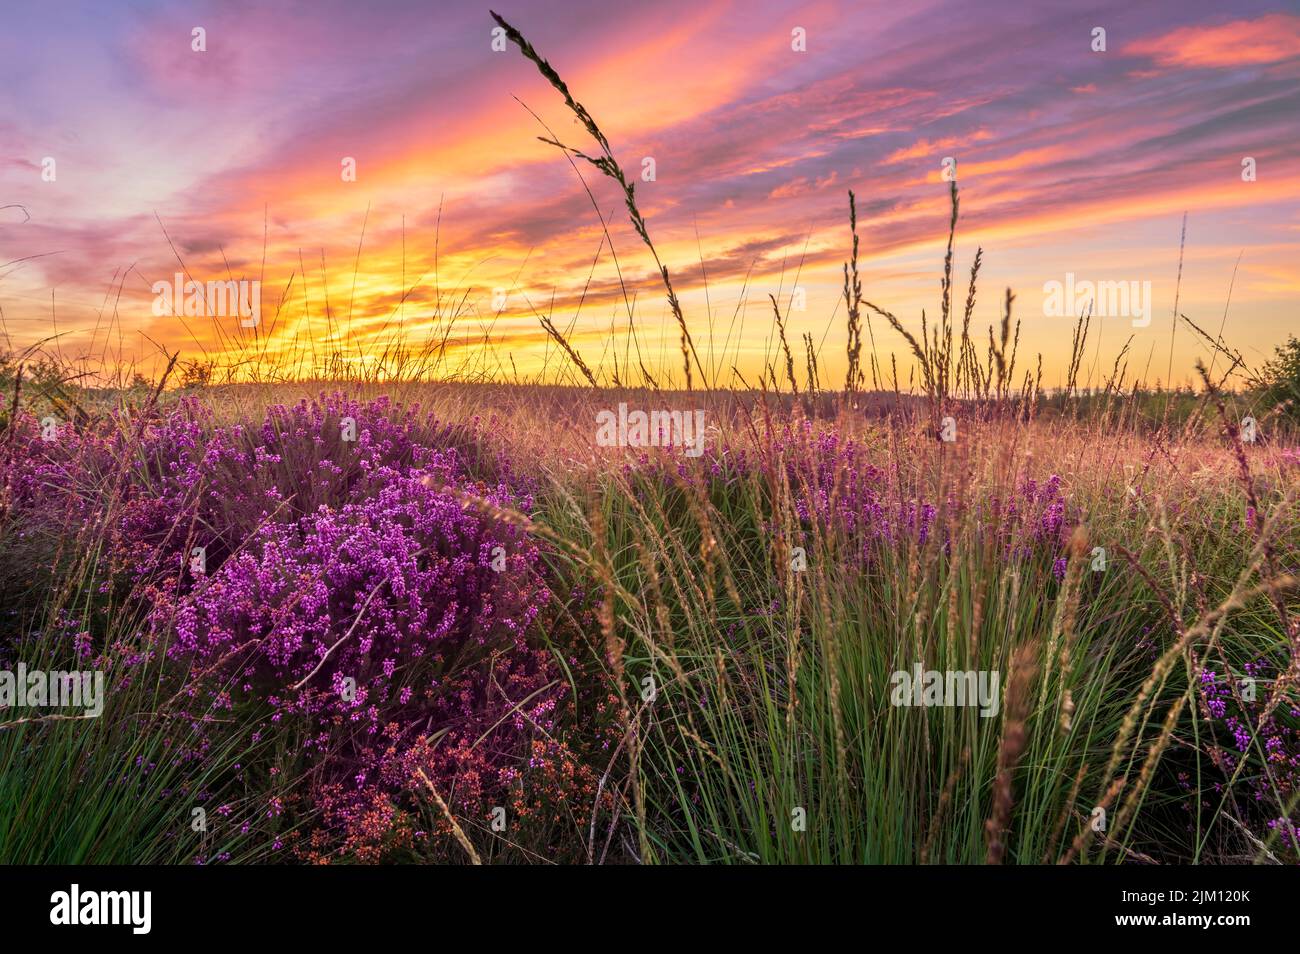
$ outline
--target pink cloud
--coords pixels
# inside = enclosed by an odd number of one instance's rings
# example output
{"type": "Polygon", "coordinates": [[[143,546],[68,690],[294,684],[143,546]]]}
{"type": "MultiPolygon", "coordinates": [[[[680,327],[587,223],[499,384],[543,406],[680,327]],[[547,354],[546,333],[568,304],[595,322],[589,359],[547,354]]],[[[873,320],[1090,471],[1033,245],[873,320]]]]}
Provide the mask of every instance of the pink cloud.
{"type": "Polygon", "coordinates": [[[1149,57],[1161,66],[1227,68],[1243,66],[1272,64],[1300,56],[1300,15],[1278,13],[1266,15],[1254,20],[1238,20],[1213,26],[1189,26],[1180,28],[1151,39],[1137,41],[1126,46],[1122,52],[1128,55],[1149,57]]]}

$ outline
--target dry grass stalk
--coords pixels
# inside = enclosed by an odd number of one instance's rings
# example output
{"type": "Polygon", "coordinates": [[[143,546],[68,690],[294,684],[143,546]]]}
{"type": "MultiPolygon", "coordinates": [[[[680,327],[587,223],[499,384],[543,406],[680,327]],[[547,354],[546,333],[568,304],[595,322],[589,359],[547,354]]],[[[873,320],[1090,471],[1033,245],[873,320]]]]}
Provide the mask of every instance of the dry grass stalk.
{"type": "Polygon", "coordinates": [[[481,865],[482,861],[470,840],[431,781],[422,769],[417,769],[416,772],[431,793],[437,805],[450,825],[453,836],[466,852],[472,865],[481,865]]]}
{"type": "Polygon", "coordinates": [[[986,863],[991,864],[1002,864],[1006,853],[1006,834],[1014,802],[1013,777],[1027,740],[1027,720],[1029,712],[1031,687],[1038,668],[1033,647],[1026,643],[1016,653],[1011,662],[1011,670],[1006,691],[1004,724],[997,761],[997,772],[994,784],[992,812],[985,825],[987,845],[986,863]]]}

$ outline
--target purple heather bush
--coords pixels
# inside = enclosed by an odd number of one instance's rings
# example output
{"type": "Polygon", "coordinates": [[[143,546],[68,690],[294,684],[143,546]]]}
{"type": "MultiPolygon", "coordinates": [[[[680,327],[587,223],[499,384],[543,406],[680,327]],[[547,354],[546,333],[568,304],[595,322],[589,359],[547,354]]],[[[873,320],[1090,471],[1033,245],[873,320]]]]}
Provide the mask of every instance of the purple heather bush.
{"type": "MultiPolygon", "coordinates": [[[[1183,807],[1188,813],[1217,811],[1234,774],[1241,774],[1246,796],[1258,805],[1293,805],[1300,796],[1300,709],[1287,702],[1272,706],[1272,687],[1282,673],[1269,660],[1259,659],[1245,663],[1239,676],[1208,666],[1201,671],[1197,688],[1199,708],[1206,723],[1204,748],[1215,770],[1214,778],[1202,778],[1198,788],[1184,772],[1177,780],[1190,797],[1183,807]]],[[[1276,841],[1274,852],[1300,854],[1300,825],[1294,815],[1267,818],[1265,836],[1271,834],[1276,841]]]]}
{"type": "MultiPolygon", "coordinates": [[[[783,426],[774,435],[766,454],[740,444],[709,447],[697,463],[681,457],[644,455],[623,472],[630,477],[643,470],[667,482],[694,482],[723,497],[734,484],[756,476],[789,482],[794,509],[805,531],[833,531],[857,542],[864,565],[869,564],[878,548],[892,548],[907,540],[922,544],[945,529],[934,526],[940,512],[939,501],[918,498],[912,488],[900,492],[896,476],[884,467],[885,449],[839,433],[834,427],[807,420],[783,426]]],[[[1051,474],[1041,480],[1025,475],[1007,498],[995,495],[945,501],[948,512],[959,515],[965,507],[978,507],[981,525],[995,536],[1006,559],[1024,561],[1043,556],[1059,580],[1063,572],[1067,543],[1080,515],[1070,512],[1059,475],[1051,474]]]]}
{"type": "Polygon", "coordinates": [[[514,473],[505,455],[489,453],[479,425],[455,428],[382,400],[364,404],[337,396],[269,410],[262,427],[216,426],[203,406],[189,400],[133,435],[127,427],[62,432],[57,441],[42,441],[28,426],[6,472],[7,500],[56,534],[77,523],[101,522],[107,535],[110,569],[100,589],[126,584],[148,623],[141,658],[162,652],[184,681],[175,698],[199,734],[177,758],[201,759],[223,719],[259,720],[255,739],[274,732],[285,741],[277,773],[301,776],[294,807],[268,796],[266,831],[288,830],[287,809],[313,820],[294,847],[301,856],[324,862],[342,853],[372,861],[415,844],[443,822],[416,823],[414,806],[428,804],[428,783],[459,812],[482,820],[499,804],[525,815],[594,785],[560,740],[557,725],[571,695],[535,625],[550,599],[538,543],[498,513],[503,509],[526,512],[533,506],[527,478],[514,473]]]}

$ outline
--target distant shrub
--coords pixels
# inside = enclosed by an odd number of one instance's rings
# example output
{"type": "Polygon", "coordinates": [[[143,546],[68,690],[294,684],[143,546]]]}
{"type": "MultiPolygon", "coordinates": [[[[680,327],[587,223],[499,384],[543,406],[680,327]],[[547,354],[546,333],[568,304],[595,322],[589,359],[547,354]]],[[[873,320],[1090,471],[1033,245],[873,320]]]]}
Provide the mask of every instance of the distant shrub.
{"type": "Polygon", "coordinates": [[[1288,336],[1288,340],[1275,348],[1274,358],[1263,366],[1260,377],[1264,385],[1264,396],[1270,406],[1285,405],[1287,417],[1300,422],[1300,341],[1294,336],[1288,336]]]}

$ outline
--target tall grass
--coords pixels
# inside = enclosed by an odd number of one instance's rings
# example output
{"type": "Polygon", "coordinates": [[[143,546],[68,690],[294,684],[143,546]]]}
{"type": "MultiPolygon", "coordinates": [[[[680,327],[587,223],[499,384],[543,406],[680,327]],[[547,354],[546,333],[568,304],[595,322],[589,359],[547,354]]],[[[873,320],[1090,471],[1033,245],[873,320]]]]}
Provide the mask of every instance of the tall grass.
{"type": "MultiPolygon", "coordinates": [[[[105,675],[104,712],[97,717],[37,710],[0,711],[0,860],[10,864],[188,863],[196,858],[254,862],[270,856],[270,846],[240,831],[242,824],[257,817],[267,786],[240,769],[266,761],[273,744],[255,739],[252,724],[230,720],[230,729],[212,746],[183,709],[172,704],[187,675],[166,665],[167,647],[146,640],[139,604],[119,587],[106,588],[104,533],[112,518],[57,539],[16,519],[0,507],[0,545],[6,556],[0,587],[5,605],[4,639],[0,657],[8,671],[20,660],[31,671],[84,671],[92,667],[105,675]],[[91,659],[76,651],[75,633],[89,633],[100,648],[91,659]],[[208,755],[202,762],[187,755],[203,745],[208,755]],[[218,826],[217,808],[223,803],[228,809],[218,826]]],[[[118,504],[111,487],[86,488],[109,515],[118,504]]]]}
{"type": "MultiPolygon", "coordinates": [[[[1240,858],[1259,854],[1215,812],[1198,816],[1190,831],[1168,830],[1177,814],[1157,765],[1171,738],[1193,728],[1200,666],[1224,658],[1235,672],[1256,656],[1288,657],[1288,640],[1264,593],[1290,588],[1295,580],[1275,577],[1228,592],[1231,581],[1252,578],[1260,560],[1234,530],[1242,518],[1231,475],[1181,499],[1146,495],[1139,506],[1114,480],[1081,480],[1071,496],[1088,514],[1070,546],[1065,578],[1056,580],[1049,560],[1009,561],[979,522],[978,501],[1000,493],[1012,497],[1029,468],[1014,459],[1036,443],[1035,465],[1100,463],[1090,452],[1075,461],[1080,433],[1046,436],[1039,428],[982,424],[955,453],[913,433],[868,430],[859,439],[899,474],[898,499],[952,499],[928,542],[906,539],[868,548],[841,528],[809,525],[796,512],[801,489],[788,476],[811,451],[802,441],[758,448],[762,465],[750,474],[700,483],[592,473],[600,519],[588,517],[574,499],[549,516],[555,532],[609,561],[587,569],[614,589],[612,615],[623,657],[608,670],[634,688],[653,678],[655,701],[635,708],[627,731],[644,739],[632,770],[646,794],[648,861],[980,862],[989,855],[987,824],[994,818],[1008,861],[1037,862],[1082,858],[1193,860],[1222,838],[1240,858]],[[891,706],[889,676],[917,661],[927,669],[1000,671],[1008,698],[998,719],[983,719],[974,709],[891,706]],[[1147,632],[1171,632],[1180,632],[1153,669],[1147,632]],[[1100,574],[1090,569],[1092,543],[1106,543],[1117,562],[1100,574]],[[1096,837],[1088,826],[1095,806],[1105,807],[1116,826],[1096,837]],[[790,570],[790,545],[806,546],[807,571],[790,570]],[[1016,760],[998,760],[1010,737],[1020,737],[1016,760]],[[1218,610],[1225,600],[1240,615],[1231,628],[1218,610]],[[797,808],[807,817],[806,830],[794,823],[797,808]]],[[[1294,499],[1282,497],[1269,532],[1295,553],[1294,499]]],[[[1130,438],[1102,452],[1141,458],[1141,441],[1130,438]]],[[[1276,809],[1286,809],[1287,791],[1278,788],[1276,809]]]]}

